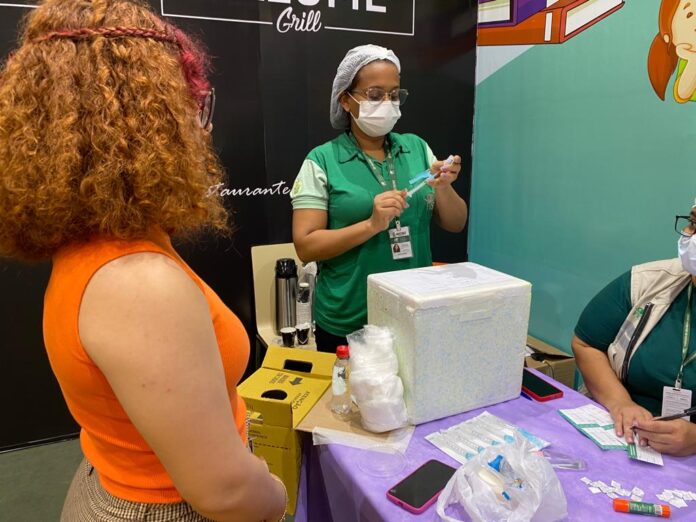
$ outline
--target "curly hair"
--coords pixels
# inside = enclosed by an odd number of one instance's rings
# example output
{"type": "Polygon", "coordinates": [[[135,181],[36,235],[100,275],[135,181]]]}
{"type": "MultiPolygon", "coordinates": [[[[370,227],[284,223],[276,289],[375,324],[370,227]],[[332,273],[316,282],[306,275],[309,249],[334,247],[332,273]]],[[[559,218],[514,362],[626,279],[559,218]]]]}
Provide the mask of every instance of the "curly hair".
{"type": "Polygon", "coordinates": [[[223,173],[208,134],[201,129],[197,116],[203,92],[210,87],[206,77],[208,61],[200,46],[176,28],[156,16],[142,0],[45,0],[27,16],[18,48],[0,70],[0,255],[35,261],[51,257],[60,247],[99,235],[123,239],[143,239],[154,225],[171,234],[183,235],[204,228],[229,232],[226,212],[220,199],[207,188],[222,182],[223,173]]]}

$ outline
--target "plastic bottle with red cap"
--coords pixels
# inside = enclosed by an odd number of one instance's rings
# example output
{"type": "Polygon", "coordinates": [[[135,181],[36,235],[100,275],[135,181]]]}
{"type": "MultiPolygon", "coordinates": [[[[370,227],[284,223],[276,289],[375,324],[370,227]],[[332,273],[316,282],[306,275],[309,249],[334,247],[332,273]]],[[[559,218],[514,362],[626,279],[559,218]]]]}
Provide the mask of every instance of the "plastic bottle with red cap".
{"type": "Polygon", "coordinates": [[[332,377],[332,391],[333,395],[331,403],[331,409],[336,415],[344,416],[351,412],[352,402],[350,390],[349,379],[350,368],[349,367],[349,346],[345,345],[337,346],[337,358],[333,368],[332,377]]]}

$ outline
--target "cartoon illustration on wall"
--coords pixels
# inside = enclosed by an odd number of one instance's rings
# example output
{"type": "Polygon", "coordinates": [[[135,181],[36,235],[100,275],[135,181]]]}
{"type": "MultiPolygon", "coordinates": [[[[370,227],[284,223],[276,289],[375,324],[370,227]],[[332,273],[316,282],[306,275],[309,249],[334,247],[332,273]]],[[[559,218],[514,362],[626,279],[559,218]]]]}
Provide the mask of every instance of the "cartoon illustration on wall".
{"type": "Polygon", "coordinates": [[[648,57],[648,75],[654,91],[660,99],[665,100],[666,88],[676,69],[676,77],[673,89],[673,97],[678,102],[696,101],[696,0],[661,0],[658,22],[658,32],[651,45],[648,57]]]}
{"type": "Polygon", "coordinates": [[[624,4],[624,0],[479,0],[477,45],[482,46],[553,44],[563,43],[577,35],[621,8],[624,4]]]}

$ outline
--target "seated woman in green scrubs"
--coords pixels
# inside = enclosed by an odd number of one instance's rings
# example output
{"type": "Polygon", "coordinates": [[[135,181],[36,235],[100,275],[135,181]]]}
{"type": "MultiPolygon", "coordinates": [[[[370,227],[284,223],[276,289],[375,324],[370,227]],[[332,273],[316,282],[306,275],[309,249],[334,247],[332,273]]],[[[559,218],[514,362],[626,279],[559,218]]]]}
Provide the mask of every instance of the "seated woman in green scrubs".
{"type": "Polygon", "coordinates": [[[312,150],[304,161],[291,192],[293,207],[293,239],[298,255],[303,262],[319,261],[319,269],[314,298],[314,315],[318,350],[334,352],[337,345],[346,344],[345,336],[363,326],[367,320],[366,291],[368,274],[432,265],[430,235],[431,216],[445,230],[455,232],[463,231],[467,218],[467,205],[451,186],[461,170],[461,157],[455,156],[448,162],[438,161],[425,141],[415,135],[391,132],[401,114],[400,109],[409,93],[400,86],[400,62],[392,51],[375,45],[363,45],[350,50],[339,66],[332,88],[330,117],[333,128],[343,131],[336,138],[312,150]],[[414,177],[428,169],[439,176],[408,198],[406,194],[414,177]]]}
{"type": "Polygon", "coordinates": [[[583,312],[577,324],[572,344],[578,367],[592,396],[608,409],[614,421],[617,435],[625,435],[628,442],[634,442],[634,434],[638,434],[641,445],[649,445],[660,452],[676,455],[690,455],[696,453],[696,424],[689,422],[689,417],[670,421],[652,420],[657,416],[680,412],[693,406],[692,392],[696,389],[696,336],[690,334],[696,327],[696,299],[692,296],[696,270],[696,203],[688,216],[677,216],[675,229],[679,234],[678,250],[680,259],[658,261],[636,266],[610,283],[592,299],[583,312]]]}

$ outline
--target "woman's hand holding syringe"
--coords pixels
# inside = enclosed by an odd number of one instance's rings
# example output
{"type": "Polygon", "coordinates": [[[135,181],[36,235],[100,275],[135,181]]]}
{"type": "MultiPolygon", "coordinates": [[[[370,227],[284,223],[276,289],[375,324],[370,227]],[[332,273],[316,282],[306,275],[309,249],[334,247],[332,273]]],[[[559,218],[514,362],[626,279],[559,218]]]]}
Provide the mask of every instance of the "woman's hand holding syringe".
{"type": "Polygon", "coordinates": [[[406,193],[406,198],[408,199],[430,182],[438,178],[442,174],[448,171],[451,166],[455,164],[455,157],[451,155],[444,161],[438,172],[432,174],[429,170],[422,173],[410,181],[415,182],[421,179],[423,180],[406,193]]]}

